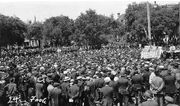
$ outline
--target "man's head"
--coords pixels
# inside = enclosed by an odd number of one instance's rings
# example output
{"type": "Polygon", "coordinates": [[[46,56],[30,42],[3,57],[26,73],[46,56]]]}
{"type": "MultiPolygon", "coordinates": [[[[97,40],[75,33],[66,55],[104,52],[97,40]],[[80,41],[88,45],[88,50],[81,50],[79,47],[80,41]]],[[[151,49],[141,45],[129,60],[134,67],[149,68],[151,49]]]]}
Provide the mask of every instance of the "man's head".
{"type": "Polygon", "coordinates": [[[105,84],[109,84],[110,80],[111,81],[110,77],[108,77],[104,78],[104,80],[105,84]]]}

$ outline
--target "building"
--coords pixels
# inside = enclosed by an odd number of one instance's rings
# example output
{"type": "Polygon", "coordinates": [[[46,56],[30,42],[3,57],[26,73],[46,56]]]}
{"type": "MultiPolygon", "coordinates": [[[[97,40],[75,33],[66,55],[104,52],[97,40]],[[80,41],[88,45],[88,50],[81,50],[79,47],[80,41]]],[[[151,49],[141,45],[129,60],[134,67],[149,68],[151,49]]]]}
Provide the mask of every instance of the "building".
{"type": "Polygon", "coordinates": [[[117,17],[118,15],[117,20],[123,24],[124,25],[125,25],[125,21],[126,23],[125,18],[125,14],[123,14],[117,13],[117,17]]]}
{"type": "Polygon", "coordinates": [[[27,47],[39,47],[40,45],[40,41],[34,38],[30,38],[32,39],[25,39],[24,42],[24,46],[27,47]]]}

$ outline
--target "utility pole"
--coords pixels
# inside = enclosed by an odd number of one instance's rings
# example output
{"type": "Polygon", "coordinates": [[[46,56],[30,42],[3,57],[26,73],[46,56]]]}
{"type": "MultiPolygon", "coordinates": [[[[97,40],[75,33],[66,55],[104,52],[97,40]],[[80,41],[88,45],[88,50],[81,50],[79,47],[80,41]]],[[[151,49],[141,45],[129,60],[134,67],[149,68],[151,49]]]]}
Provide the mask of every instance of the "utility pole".
{"type": "Polygon", "coordinates": [[[2,53],[1,52],[2,52],[1,47],[3,43],[3,41],[1,33],[0,32],[0,58],[2,53]]]}
{"type": "Polygon", "coordinates": [[[151,46],[151,29],[150,16],[150,11],[149,2],[147,1],[146,5],[147,3],[147,14],[148,26],[148,35],[149,43],[151,46]]]}
{"type": "Polygon", "coordinates": [[[180,35],[180,1],[179,4],[179,32],[178,30],[179,33],[179,37],[180,35]]]}
{"type": "Polygon", "coordinates": [[[1,43],[0,45],[0,58],[1,56],[1,43]]]}
{"type": "Polygon", "coordinates": [[[41,49],[44,49],[45,41],[45,37],[44,33],[41,41],[40,40],[41,44],[39,45],[41,45],[41,49]]]}

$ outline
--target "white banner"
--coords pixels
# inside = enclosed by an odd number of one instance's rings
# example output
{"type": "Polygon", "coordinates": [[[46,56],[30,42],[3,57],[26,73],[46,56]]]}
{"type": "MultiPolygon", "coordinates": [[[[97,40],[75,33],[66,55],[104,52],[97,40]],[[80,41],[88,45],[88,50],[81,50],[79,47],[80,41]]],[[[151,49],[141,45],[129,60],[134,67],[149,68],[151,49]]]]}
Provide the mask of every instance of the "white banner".
{"type": "Polygon", "coordinates": [[[147,59],[154,58],[160,58],[162,53],[163,53],[162,47],[158,46],[146,46],[142,49],[141,54],[141,58],[147,59]]]}

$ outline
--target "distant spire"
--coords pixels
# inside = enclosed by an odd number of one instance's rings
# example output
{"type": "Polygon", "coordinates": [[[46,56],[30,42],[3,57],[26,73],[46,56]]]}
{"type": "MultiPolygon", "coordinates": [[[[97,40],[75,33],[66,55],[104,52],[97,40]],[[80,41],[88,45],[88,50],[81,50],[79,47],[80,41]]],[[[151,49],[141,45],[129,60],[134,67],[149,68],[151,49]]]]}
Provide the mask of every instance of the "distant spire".
{"type": "Polygon", "coordinates": [[[157,8],[158,6],[157,2],[155,0],[154,2],[154,8],[157,8]]]}
{"type": "Polygon", "coordinates": [[[36,23],[36,16],[34,16],[34,23],[36,23]]]}
{"type": "Polygon", "coordinates": [[[156,5],[156,1],[154,1],[155,6],[156,5]]]}
{"type": "Polygon", "coordinates": [[[179,3],[179,36],[180,34],[180,1],[179,3]]]}
{"type": "Polygon", "coordinates": [[[119,13],[117,13],[117,18],[120,19],[121,14],[119,13]]]}

